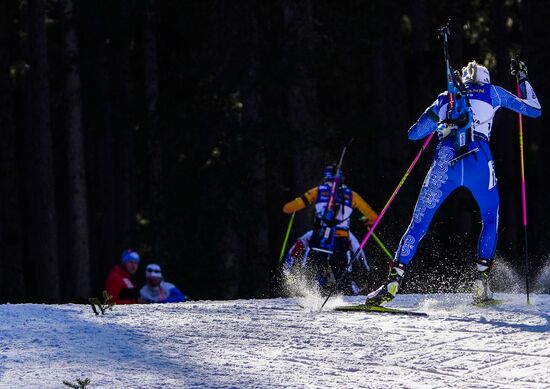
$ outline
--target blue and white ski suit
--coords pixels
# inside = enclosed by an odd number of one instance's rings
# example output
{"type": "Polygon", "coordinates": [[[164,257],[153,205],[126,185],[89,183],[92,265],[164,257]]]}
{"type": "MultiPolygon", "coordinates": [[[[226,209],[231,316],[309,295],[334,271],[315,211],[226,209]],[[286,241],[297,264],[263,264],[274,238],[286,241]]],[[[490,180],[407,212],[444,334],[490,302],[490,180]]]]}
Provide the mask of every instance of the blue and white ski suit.
{"type": "MultiPolygon", "coordinates": [[[[482,219],[482,228],[478,245],[478,254],[481,259],[491,260],[496,251],[499,203],[498,186],[489,144],[494,114],[499,108],[503,107],[530,117],[537,117],[541,115],[540,104],[529,82],[525,80],[521,84],[523,99],[518,98],[501,87],[489,84],[467,83],[466,88],[473,115],[473,128],[474,139],[465,150],[457,151],[454,146],[454,140],[452,136],[443,139],[438,143],[433,162],[423,184],[416,204],[411,222],[401,240],[395,256],[396,262],[407,264],[412,260],[420,241],[424,236],[437,209],[454,190],[462,186],[470,190],[479,207],[482,219]],[[466,152],[477,148],[478,152],[473,152],[452,164],[450,161],[466,152]]],[[[408,131],[409,140],[418,140],[427,136],[435,130],[439,121],[446,118],[447,106],[447,92],[443,92],[408,131]]]]}

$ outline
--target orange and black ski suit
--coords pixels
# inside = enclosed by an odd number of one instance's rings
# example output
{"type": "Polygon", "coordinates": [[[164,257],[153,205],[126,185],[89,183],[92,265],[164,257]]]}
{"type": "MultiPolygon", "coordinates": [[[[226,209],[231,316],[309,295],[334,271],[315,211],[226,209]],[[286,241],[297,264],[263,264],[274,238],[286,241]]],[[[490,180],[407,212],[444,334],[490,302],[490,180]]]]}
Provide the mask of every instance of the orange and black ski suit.
{"type": "Polygon", "coordinates": [[[309,246],[313,248],[309,252],[308,258],[305,262],[309,266],[314,268],[313,272],[319,272],[319,266],[326,266],[328,261],[334,277],[338,278],[345,271],[350,259],[350,246],[349,235],[350,217],[354,209],[358,209],[365,217],[365,224],[372,225],[377,217],[376,212],[365,202],[361,196],[343,184],[336,190],[334,202],[334,223],[335,223],[333,252],[329,255],[323,254],[322,250],[315,250],[316,245],[318,247],[320,231],[319,226],[329,201],[331,192],[332,182],[326,182],[305,192],[303,195],[285,204],[283,208],[283,212],[290,214],[301,210],[312,204],[315,206],[316,219],[314,231],[309,246]]]}

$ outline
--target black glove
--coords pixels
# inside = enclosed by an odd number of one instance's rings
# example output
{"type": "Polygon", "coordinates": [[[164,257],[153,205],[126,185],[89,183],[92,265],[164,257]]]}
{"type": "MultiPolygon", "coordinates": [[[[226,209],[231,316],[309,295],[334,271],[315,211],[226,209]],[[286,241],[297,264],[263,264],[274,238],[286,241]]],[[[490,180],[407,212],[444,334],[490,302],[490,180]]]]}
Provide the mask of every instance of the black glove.
{"type": "Polygon", "coordinates": [[[524,62],[516,59],[513,59],[510,64],[510,71],[511,75],[516,77],[519,82],[523,81],[523,80],[527,79],[528,73],[527,68],[524,62]]]}

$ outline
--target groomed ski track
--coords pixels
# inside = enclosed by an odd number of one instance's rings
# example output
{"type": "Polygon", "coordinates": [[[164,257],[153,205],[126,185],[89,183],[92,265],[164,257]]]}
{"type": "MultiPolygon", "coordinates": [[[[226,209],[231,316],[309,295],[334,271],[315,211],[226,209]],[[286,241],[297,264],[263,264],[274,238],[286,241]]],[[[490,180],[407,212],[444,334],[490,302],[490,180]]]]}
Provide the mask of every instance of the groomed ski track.
{"type": "Polygon", "coordinates": [[[481,309],[470,305],[470,296],[462,294],[441,294],[436,295],[399,295],[389,306],[426,312],[430,317],[419,317],[330,311],[333,306],[362,302],[363,298],[338,297],[331,299],[326,311],[319,313],[317,309],[321,299],[281,299],[190,302],[178,304],[130,306],[117,306],[103,316],[95,316],[88,305],[0,305],[0,388],[28,387],[63,388],[62,380],[74,382],[78,378],[90,378],[92,388],[390,388],[550,388],[550,295],[532,295],[533,305],[526,305],[524,295],[496,294],[506,303],[481,309]]]}

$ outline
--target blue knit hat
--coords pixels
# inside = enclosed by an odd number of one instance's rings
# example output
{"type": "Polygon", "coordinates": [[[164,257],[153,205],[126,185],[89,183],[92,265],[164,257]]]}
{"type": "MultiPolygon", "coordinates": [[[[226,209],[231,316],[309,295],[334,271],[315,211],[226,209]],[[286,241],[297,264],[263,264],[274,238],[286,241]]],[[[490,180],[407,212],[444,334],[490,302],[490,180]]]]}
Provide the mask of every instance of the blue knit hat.
{"type": "Polygon", "coordinates": [[[339,178],[342,183],[343,180],[343,175],[341,171],[341,170],[337,172],[335,167],[332,165],[327,165],[323,170],[323,180],[326,181],[332,181],[336,179],[334,178],[339,178]]]}
{"type": "Polygon", "coordinates": [[[334,180],[335,176],[335,168],[331,165],[327,166],[323,169],[323,179],[326,181],[330,181],[334,180]]]}
{"type": "Polygon", "coordinates": [[[135,251],[131,249],[127,249],[122,252],[121,259],[121,263],[123,264],[129,261],[139,263],[140,259],[140,258],[139,254],[135,251]]]}

